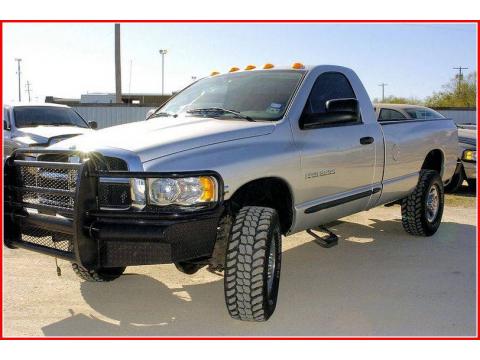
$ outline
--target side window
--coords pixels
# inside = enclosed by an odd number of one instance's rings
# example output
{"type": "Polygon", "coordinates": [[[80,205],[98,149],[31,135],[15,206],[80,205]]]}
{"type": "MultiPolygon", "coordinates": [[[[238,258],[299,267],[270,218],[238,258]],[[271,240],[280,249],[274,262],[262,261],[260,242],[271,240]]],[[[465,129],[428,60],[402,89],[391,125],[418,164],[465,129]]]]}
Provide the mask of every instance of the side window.
{"type": "Polygon", "coordinates": [[[343,74],[335,72],[328,72],[320,75],[317,79],[313,87],[305,108],[305,112],[310,113],[326,113],[326,103],[328,100],[337,99],[356,98],[355,94],[347,78],[343,74]]]}
{"type": "Polygon", "coordinates": [[[379,116],[378,121],[388,121],[403,120],[407,118],[401,113],[395,110],[389,109],[382,109],[379,116]]]}

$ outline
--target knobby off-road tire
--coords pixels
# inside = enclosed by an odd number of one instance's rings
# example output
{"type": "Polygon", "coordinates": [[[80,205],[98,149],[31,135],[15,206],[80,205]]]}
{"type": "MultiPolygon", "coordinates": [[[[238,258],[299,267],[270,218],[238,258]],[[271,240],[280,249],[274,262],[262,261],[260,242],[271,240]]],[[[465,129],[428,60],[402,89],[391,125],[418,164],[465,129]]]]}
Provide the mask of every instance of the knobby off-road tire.
{"type": "Polygon", "coordinates": [[[224,287],[226,304],[228,311],[232,318],[247,321],[266,321],[274,312],[277,300],[280,276],[281,260],[281,233],[278,213],[273,208],[248,206],[241,209],[235,218],[226,250],[224,287]]]}
{"type": "Polygon", "coordinates": [[[402,200],[401,210],[402,212],[402,223],[405,230],[412,235],[421,236],[432,236],[437,230],[440,225],[442,217],[444,205],[444,194],[443,183],[438,172],[431,170],[421,170],[418,183],[412,194],[402,200]],[[437,208],[436,212],[432,210],[434,203],[431,202],[437,201],[437,208]],[[433,195],[436,191],[437,199],[435,200],[433,195]]]}
{"type": "Polygon", "coordinates": [[[125,267],[105,268],[94,270],[90,270],[83,267],[75,263],[72,263],[72,268],[76,275],[81,279],[85,281],[94,282],[108,282],[116,279],[121,276],[124,272],[126,268],[125,267]]]}

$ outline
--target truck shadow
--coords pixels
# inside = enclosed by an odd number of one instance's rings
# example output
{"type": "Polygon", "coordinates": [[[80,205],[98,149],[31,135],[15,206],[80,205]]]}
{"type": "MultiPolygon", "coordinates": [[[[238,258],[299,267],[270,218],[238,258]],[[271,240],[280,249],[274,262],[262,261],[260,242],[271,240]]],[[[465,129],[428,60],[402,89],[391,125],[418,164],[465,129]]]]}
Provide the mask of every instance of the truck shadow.
{"type": "Polygon", "coordinates": [[[442,224],[438,233],[430,238],[406,237],[399,221],[381,221],[371,218],[369,226],[348,222],[337,222],[330,227],[340,236],[339,246],[329,249],[321,248],[312,241],[285,251],[284,255],[279,300],[276,312],[269,322],[255,324],[231,320],[226,311],[223,299],[223,278],[210,282],[184,286],[174,290],[151,276],[128,274],[110,284],[81,283],[81,293],[85,301],[92,309],[92,313],[75,313],[71,310],[71,316],[41,328],[46,336],[266,336],[284,335],[325,336],[450,336],[475,334],[475,226],[448,222],[442,224]]]}

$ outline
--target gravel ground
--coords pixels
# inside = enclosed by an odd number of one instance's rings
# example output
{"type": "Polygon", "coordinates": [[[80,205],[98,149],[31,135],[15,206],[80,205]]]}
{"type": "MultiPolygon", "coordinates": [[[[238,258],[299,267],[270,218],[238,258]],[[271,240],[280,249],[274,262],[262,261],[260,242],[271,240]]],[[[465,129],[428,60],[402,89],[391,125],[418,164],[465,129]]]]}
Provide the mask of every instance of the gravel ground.
{"type": "Polygon", "coordinates": [[[476,212],[472,200],[463,202],[449,195],[443,222],[437,234],[430,238],[409,237],[401,227],[399,206],[379,208],[342,219],[330,227],[340,238],[338,246],[330,249],[321,248],[304,232],[284,238],[282,276],[276,314],[266,323],[246,323],[229,319],[223,300],[223,278],[203,270],[192,276],[181,274],[171,265],[128,267],[126,275],[111,283],[101,284],[79,282],[66,262],[61,262],[62,276],[57,277],[53,258],[25,251],[4,249],[4,336],[282,336],[474,336],[476,329],[476,212]]]}

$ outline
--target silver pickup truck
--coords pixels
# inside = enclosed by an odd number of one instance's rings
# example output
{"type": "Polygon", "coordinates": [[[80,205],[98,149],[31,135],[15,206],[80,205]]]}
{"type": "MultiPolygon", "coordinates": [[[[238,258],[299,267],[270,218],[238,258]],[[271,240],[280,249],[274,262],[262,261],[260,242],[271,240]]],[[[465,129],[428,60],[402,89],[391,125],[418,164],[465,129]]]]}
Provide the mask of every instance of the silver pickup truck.
{"type": "Polygon", "coordinates": [[[127,266],[172,263],[182,272],[192,274],[204,266],[215,272],[224,272],[224,293],[229,314],[236,319],[265,322],[272,314],[276,306],[280,277],[282,236],[306,230],[315,235],[319,244],[327,248],[336,244],[336,237],[331,232],[322,238],[311,230],[345,216],[385,204],[400,203],[403,228],[412,235],[432,236],[440,226],[444,204],[443,187],[454,175],[457,159],[457,130],[452,121],[445,119],[377,122],[372,104],[360,80],[352,70],[337,66],[304,66],[296,62],[292,67],[277,68],[269,64],[260,69],[249,66],[243,70],[233,68],[226,74],[213,74],[194,83],[179,93],[144,121],[110,128],[67,140],[44,149],[17,150],[5,163],[5,245],[11,248],[23,248],[68,260],[79,277],[88,281],[108,281],[119,277],[127,266]],[[36,152],[33,162],[29,155],[36,152]]]}

